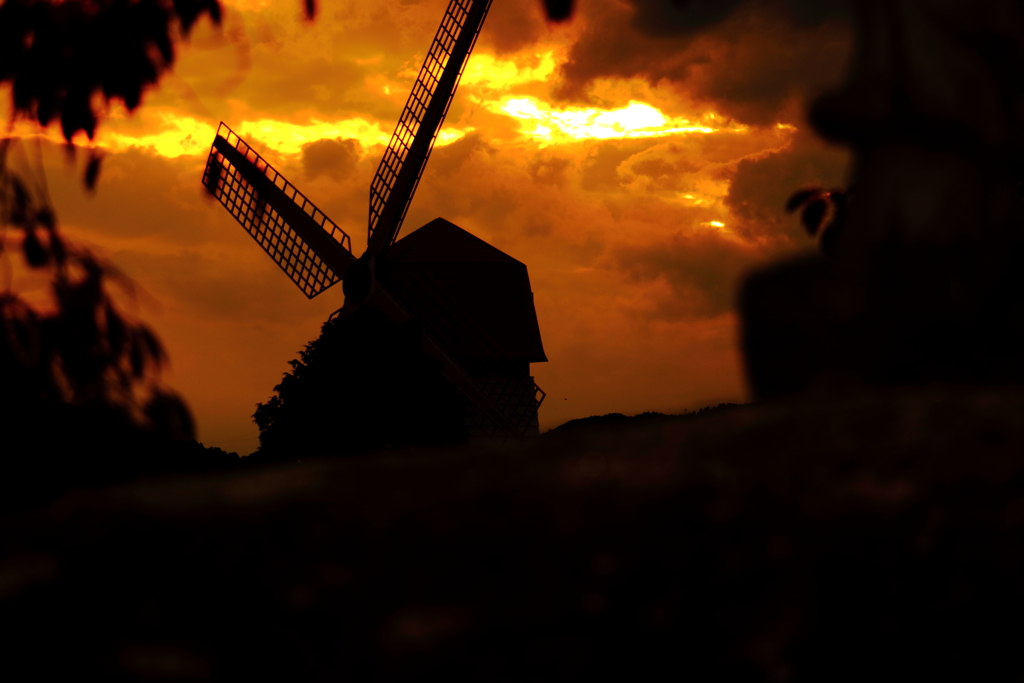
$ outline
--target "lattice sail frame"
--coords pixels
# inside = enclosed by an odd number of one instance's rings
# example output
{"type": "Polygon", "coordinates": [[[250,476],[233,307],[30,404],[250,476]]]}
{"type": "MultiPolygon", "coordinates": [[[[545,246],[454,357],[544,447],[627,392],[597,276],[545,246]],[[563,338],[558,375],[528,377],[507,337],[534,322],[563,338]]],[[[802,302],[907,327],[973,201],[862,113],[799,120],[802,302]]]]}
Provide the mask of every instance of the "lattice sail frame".
{"type": "Polygon", "coordinates": [[[376,228],[381,215],[392,193],[397,178],[407,159],[413,143],[458,39],[465,27],[466,21],[475,3],[486,2],[481,17],[473,29],[474,35],[447,98],[440,120],[434,130],[425,155],[420,162],[414,180],[401,208],[391,243],[397,238],[408,209],[462,76],[464,69],[490,7],[491,0],[451,0],[437,32],[371,185],[370,192],[368,242],[376,228]]]}
{"type": "MultiPolygon", "coordinates": [[[[266,252],[305,294],[310,300],[342,279],[322,258],[243,176],[242,172],[219,151],[215,140],[203,175],[203,183],[266,252]]],[[[351,254],[351,238],[225,124],[221,122],[217,135],[237,151],[290,201],[341,247],[351,254]]]]}

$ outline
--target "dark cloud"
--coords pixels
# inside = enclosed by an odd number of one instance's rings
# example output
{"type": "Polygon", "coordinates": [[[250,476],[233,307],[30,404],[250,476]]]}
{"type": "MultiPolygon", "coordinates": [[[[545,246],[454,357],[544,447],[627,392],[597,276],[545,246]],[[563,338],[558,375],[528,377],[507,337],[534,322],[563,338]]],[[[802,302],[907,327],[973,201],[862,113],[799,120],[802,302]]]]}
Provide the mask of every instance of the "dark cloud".
{"type": "Polygon", "coordinates": [[[247,103],[261,111],[285,118],[304,109],[313,109],[325,115],[337,115],[352,111],[370,113],[374,115],[394,114],[395,106],[388,102],[371,105],[365,104],[362,91],[367,69],[351,61],[328,58],[321,58],[305,61],[301,78],[280,68],[275,62],[288,56],[276,56],[273,51],[257,51],[254,56],[252,70],[245,81],[232,96],[244,98],[247,103]]]}
{"type": "Polygon", "coordinates": [[[735,291],[744,273],[760,263],[779,257],[782,253],[812,246],[795,217],[783,211],[787,199],[795,190],[810,186],[835,187],[844,185],[849,153],[824,143],[807,132],[797,131],[783,149],[747,156],[727,165],[707,161],[698,168],[699,155],[672,145],[653,148],[621,164],[618,171],[641,177],[648,192],[668,190],[685,191],[696,177],[717,177],[729,181],[729,190],[723,202],[731,216],[724,219],[728,224],[724,231],[710,224],[714,217],[700,208],[660,210],[658,200],[647,202],[650,214],[663,216],[657,221],[681,226],[670,238],[652,239],[647,243],[616,247],[613,266],[635,284],[663,280],[668,286],[668,294],[658,294],[638,313],[655,319],[676,320],[711,318],[733,310],[735,291]]]}
{"type": "Polygon", "coordinates": [[[591,149],[581,166],[580,180],[582,189],[593,191],[601,191],[614,190],[624,184],[625,180],[619,173],[619,168],[622,163],[645,149],[657,144],[657,140],[642,140],[638,141],[610,141],[597,144],[591,149]]]}
{"type": "Polygon", "coordinates": [[[473,131],[455,142],[435,149],[432,153],[428,165],[429,173],[439,178],[448,178],[456,172],[477,152],[493,152],[494,148],[487,143],[479,133],[473,131]]]}
{"type": "Polygon", "coordinates": [[[201,183],[202,167],[193,159],[166,159],[152,156],[138,149],[131,149],[105,157],[103,172],[94,195],[82,192],[77,169],[63,163],[63,154],[55,145],[43,143],[44,155],[49,161],[48,179],[54,203],[62,220],[85,224],[100,224],[104,235],[116,238],[139,238],[158,237],[169,244],[192,245],[207,241],[208,196],[203,192],[201,183]]]}
{"type": "Polygon", "coordinates": [[[631,25],[643,34],[650,36],[692,36],[719,23],[731,15],[745,0],[629,0],[635,11],[631,25]]]}
{"type": "Polygon", "coordinates": [[[844,185],[848,155],[845,151],[829,146],[808,134],[797,134],[789,147],[778,152],[739,161],[724,204],[742,221],[734,229],[749,239],[766,238],[794,244],[807,244],[807,239],[794,216],[788,215],[783,210],[786,201],[796,190],[806,187],[840,187],[844,185]]]}
{"type": "Polygon", "coordinates": [[[589,83],[601,77],[642,77],[653,83],[665,81],[674,84],[695,100],[711,102],[719,111],[747,124],[769,124],[775,122],[793,97],[806,96],[841,78],[851,41],[845,2],[823,0],[819,3],[756,0],[717,2],[702,0],[680,3],[669,0],[631,0],[630,5],[601,1],[586,5],[586,29],[572,48],[563,70],[564,82],[558,94],[564,99],[586,99],[589,83]]]}
{"type": "Polygon", "coordinates": [[[505,0],[492,4],[479,40],[479,47],[501,54],[516,52],[536,43],[546,29],[541,7],[537,0],[505,0]]]}
{"type": "Polygon", "coordinates": [[[693,317],[713,317],[732,310],[734,302],[734,292],[739,275],[761,256],[756,248],[728,236],[711,227],[706,227],[678,233],[667,241],[638,247],[621,248],[617,253],[617,267],[633,282],[643,282],[664,278],[671,288],[672,296],[654,302],[646,313],[658,318],[673,319],[693,317]]]}
{"type": "MultiPolygon", "coordinates": [[[[390,121],[396,119],[405,101],[379,97],[380,85],[367,90],[367,79],[400,72],[426,53],[444,10],[431,2],[413,3],[416,7],[404,7],[396,3],[370,3],[348,0],[324,6],[316,22],[293,21],[283,11],[270,9],[256,12],[241,10],[228,11],[223,30],[200,26],[194,39],[183,50],[175,71],[177,77],[205,99],[201,114],[233,112],[230,101],[242,101],[252,109],[284,120],[315,114],[322,116],[368,115],[390,121]]],[[[170,99],[158,93],[150,102],[161,103],[170,99]]],[[[287,5],[288,13],[297,18],[294,4],[287,5]]]]}
{"type": "Polygon", "coordinates": [[[673,155],[673,159],[659,156],[641,157],[629,164],[628,168],[631,173],[646,180],[648,191],[682,190],[685,186],[686,175],[698,171],[701,167],[691,159],[685,157],[673,155]]]}
{"type": "Polygon", "coordinates": [[[322,139],[302,146],[302,165],[307,177],[314,178],[323,175],[336,180],[343,180],[351,177],[355,172],[361,156],[361,145],[354,139],[338,139],[322,139]]]}
{"type": "Polygon", "coordinates": [[[527,171],[535,183],[553,185],[561,187],[567,182],[573,163],[571,159],[555,156],[543,156],[539,154],[527,164],[527,171]]]}
{"type": "Polygon", "coordinates": [[[651,36],[691,36],[720,24],[741,9],[756,8],[758,11],[779,16],[790,22],[800,26],[813,26],[828,20],[839,19],[848,20],[851,12],[850,0],[627,0],[634,9],[632,25],[642,33],[651,36]]]}

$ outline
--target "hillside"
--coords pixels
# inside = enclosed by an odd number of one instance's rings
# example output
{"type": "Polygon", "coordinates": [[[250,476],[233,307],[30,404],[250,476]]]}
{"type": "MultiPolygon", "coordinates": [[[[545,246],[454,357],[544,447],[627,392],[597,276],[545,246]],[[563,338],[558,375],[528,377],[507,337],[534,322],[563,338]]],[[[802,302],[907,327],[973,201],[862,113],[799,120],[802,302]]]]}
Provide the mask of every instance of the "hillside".
{"type": "Polygon", "coordinates": [[[397,453],[139,481],[99,491],[73,493],[45,509],[1,519],[0,596],[6,628],[5,670],[28,665],[40,678],[95,673],[106,679],[413,680],[662,680],[796,681],[1019,680],[1024,667],[1016,653],[1024,598],[1024,390],[934,390],[819,397],[716,409],[688,415],[593,419],[571,423],[525,445],[397,453]]]}

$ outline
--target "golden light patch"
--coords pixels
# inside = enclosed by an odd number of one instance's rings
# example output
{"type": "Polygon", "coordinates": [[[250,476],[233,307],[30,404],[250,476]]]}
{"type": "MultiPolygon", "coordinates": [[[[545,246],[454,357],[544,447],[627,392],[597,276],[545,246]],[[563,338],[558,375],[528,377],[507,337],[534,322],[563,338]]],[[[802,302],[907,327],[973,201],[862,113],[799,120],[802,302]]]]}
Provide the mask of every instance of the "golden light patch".
{"type": "MultiPolygon", "coordinates": [[[[714,191],[698,193],[688,193],[677,195],[676,199],[685,206],[702,207],[709,207],[718,205],[727,192],[727,187],[725,192],[714,192],[714,191]]],[[[711,226],[711,223],[706,224],[711,226]]]]}
{"type": "Polygon", "coordinates": [[[229,8],[241,11],[260,11],[266,9],[272,2],[272,0],[224,0],[223,4],[229,8]]]}
{"type": "Polygon", "coordinates": [[[536,64],[532,66],[520,57],[513,59],[504,59],[486,54],[472,55],[461,78],[461,84],[470,87],[500,91],[506,91],[520,85],[545,81],[553,77],[557,65],[554,51],[548,51],[544,53],[536,53],[534,57],[536,64]]]}
{"type": "Polygon", "coordinates": [[[483,106],[496,112],[520,120],[522,134],[538,141],[542,146],[585,139],[618,139],[659,137],[688,134],[708,134],[723,131],[743,132],[748,129],[744,126],[721,127],[715,114],[706,114],[697,121],[679,117],[669,117],[650,104],[632,100],[624,107],[613,109],[570,107],[556,109],[536,97],[505,97],[498,101],[482,102],[483,106]]]}
{"type": "MultiPolygon", "coordinates": [[[[378,145],[387,145],[391,137],[390,128],[386,129],[379,123],[360,118],[353,118],[334,122],[313,121],[307,124],[297,124],[269,119],[262,119],[255,121],[243,121],[238,128],[239,135],[245,138],[250,137],[282,154],[300,154],[304,145],[318,140],[338,138],[357,140],[365,150],[378,145]]],[[[463,129],[448,127],[441,130],[437,137],[436,146],[442,146],[453,143],[474,130],[470,127],[463,129]]]]}
{"type": "MultiPolygon", "coordinates": [[[[82,135],[76,137],[75,143],[84,147],[100,146],[110,151],[121,151],[132,147],[144,149],[164,158],[175,158],[183,156],[201,156],[208,153],[216,132],[216,124],[169,111],[159,112],[160,125],[146,125],[143,131],[120,129],[115,119],[103,128],[95,141],[90,142],[82,135]]],[[[380,123],[360,118],[353,118],[333,122],[313,121],[307,124],[298,124],[270,119],[243,121],[235,128],[239,135],[255,144],[269,148],[280,154],[291,155],[301,154],[303,145],[323,139],[356,139],[365,150],[389,143],[391,132],[380,123]]],[[[475,129],[468,127],[463,129],[445,128],[438,135],[436,145],[443,146],[455,142],[475,129]]],[[[41,132],[55,143],[61,141],[58,129],[52,126],[41,132]]],[[[25,136],[41,133],[36,126],[30,129],[27,125],[17,132],[25,136]]]]}
{"type": "Polygon", "coordinates": [[[306,124],[298,124],[270,119],[263,119],[241,122],[236,129],[239,135],[246,139],[258,140],[260,144],[265,145],[282,154],[301,154],[303,145],[323,139],[339,138],[356,140],[365,148],[387,144],[390,139],[391,133],[383,128],[379,122],[372,122],[362,118],[353,118],[334,122],[312,121],[306,124]]]}
{"type": "Polygon", "coordinates": [[[151,150],[160,156],[167,158],[176,158],[181,156],[202,155],[208,153],[216,131],[216,126],[208,122],[189,117],[179,116],[166,112],[161,114],[163,122],[156,132],[146,133],[133,133],[104,130],[97,140],[104,147],[116,152],[133,146],[151,150]]]}

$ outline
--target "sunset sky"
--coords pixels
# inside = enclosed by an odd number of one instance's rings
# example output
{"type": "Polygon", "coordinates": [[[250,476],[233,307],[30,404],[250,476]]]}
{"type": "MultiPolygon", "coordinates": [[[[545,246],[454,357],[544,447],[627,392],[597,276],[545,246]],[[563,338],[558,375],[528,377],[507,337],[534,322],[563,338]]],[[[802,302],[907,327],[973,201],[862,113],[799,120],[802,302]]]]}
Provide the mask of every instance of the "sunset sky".
{"type": "MultiPolygon", "coordinates": [[[[843,76],[851,34],[841,3],[764,0],[679,4],[666,0],[579,0],[575,18],[564,24],[547,24],[538,0],[495,0],[403,228],[403,234],[441,215],[528,265],[548,363],[532,366],[537,382],[548,394],[540,414],[542,431],[576,417],[612,412],[677,411],[746,398],[733,299],[740,276],[754,266],[813,246],[781,206],[799,187],[843,185],[847,154],[817,141],[803,118],[806,100],[843,76]]],[[[182,392],[197,416],[200,441],[244,454],[257,448],[254,405],[269,398],[289,361],[344,299],[339,285],[310,302],[221,207],[204,194],[199,180],[218,122],[230,125],[352,237],[357,255],[365,246],[369,185],[448,0],[322,0],[316,21],[304,21],[299,0],[229,0],[221,28],[203,22],[179,49],[177,65],[131,116],[114,107],[93,143],[107,151],[97,192],[90,195],[56,144],[42,142],[49,186],[65,232],[90,246],[137,282],[142,292],[134,313],[154,327],[170,351],[166,382],[182,392]]],[[[14,262],[14,288],[27,292],[37,285],[14,262]]]]}

